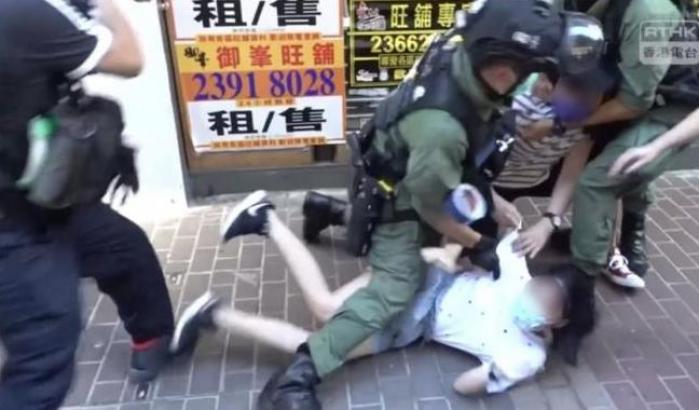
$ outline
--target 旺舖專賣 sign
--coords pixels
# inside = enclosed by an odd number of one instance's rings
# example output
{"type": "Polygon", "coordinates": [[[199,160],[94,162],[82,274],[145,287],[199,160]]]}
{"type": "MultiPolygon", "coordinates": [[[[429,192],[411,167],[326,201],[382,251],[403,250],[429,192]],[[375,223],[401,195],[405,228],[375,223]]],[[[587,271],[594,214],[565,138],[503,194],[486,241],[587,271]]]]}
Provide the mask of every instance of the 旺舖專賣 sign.
{"type": "Polygon", "coordinates": [[[174,44],[180,97],[193,146],[196,152],[253,150],[291,148],[344,142],[345,122],[345,67],[340,0],[172,0],[175,40],[174,44]]]}
{"type": "Polygon", "coordinates": [[[467,10],[474,1],[414,0],[350,0],[349,9],[351,22],[349,35],[350,51],[349,83],[352,88],[373,87],[388,87],[396,85],[407,75],[413,65],[427,49],[434,35],[452,28],[455,23],[455,15],[458,10],[467,10]]]}

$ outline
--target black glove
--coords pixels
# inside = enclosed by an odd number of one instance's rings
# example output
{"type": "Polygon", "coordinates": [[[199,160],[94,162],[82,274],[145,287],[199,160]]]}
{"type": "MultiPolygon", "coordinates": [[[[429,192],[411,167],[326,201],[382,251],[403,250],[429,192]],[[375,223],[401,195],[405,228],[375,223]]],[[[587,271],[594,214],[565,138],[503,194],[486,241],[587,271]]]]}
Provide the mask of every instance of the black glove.
{"type": "Polygon", "coordinates": [[[496,250],[498,244],[496,240],[485,236],[482,236],[478,243],[473,248],[467,249],[465,248],[461,255],[468,256],[472,264],[480,267],[488,271],[492,272],[494,280],[498,280],[500,276],[500,270],[499,259],[497,255],[496,250]]]}

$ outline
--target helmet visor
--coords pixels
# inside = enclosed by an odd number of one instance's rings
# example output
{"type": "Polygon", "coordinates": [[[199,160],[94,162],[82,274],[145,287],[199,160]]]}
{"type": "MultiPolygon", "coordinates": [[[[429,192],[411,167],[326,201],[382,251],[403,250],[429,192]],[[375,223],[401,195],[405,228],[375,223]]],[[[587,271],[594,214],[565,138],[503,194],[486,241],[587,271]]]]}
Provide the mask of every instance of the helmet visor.
{"type": "Polygon", "coordinates": [[[557,55],[558,62],[561,75],[583,73],[591,70],[598,66],[604,51],[605,41],[603,31],[599,22],[594,18],[582,13],[564,13],[564,17],[566,22],[565,29],[557,55]]]}

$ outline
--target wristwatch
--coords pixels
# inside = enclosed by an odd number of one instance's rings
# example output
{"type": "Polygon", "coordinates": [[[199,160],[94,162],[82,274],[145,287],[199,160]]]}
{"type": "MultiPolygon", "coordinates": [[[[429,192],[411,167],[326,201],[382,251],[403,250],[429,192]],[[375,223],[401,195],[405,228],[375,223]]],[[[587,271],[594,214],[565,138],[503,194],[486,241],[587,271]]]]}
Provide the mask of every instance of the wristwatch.
{"type": "Polygon", "coordinates": [[[551,212],[547,212],[543,214],[543,218],[544,217],[548,219],[552,225],[555,231],[559,231],[562,225],[562,220],[561,216],[558,215],[551,212]]]}

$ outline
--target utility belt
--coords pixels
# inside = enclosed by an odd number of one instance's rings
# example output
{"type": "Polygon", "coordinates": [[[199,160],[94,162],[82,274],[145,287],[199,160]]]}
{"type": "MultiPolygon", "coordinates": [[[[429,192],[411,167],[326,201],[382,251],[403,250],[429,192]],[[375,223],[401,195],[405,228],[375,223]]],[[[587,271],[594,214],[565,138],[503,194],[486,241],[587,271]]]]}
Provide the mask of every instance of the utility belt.
{"type": "Polygon", "coordinates": [[[349,253],[356,256],[366,256],[370,248],[372,235],[377,226],[381,224],[411,221],[418,221],[420,217],[415,210],[395,210],[396,191],[394,184],[384,179],[375,178],[368,173],[360,151],[357,139],[357,134],[349,137],[349,143],[352,153],[352,163],[353,179],[349,194],[351,210],[347,231],[347,244],[349,253]]]}

